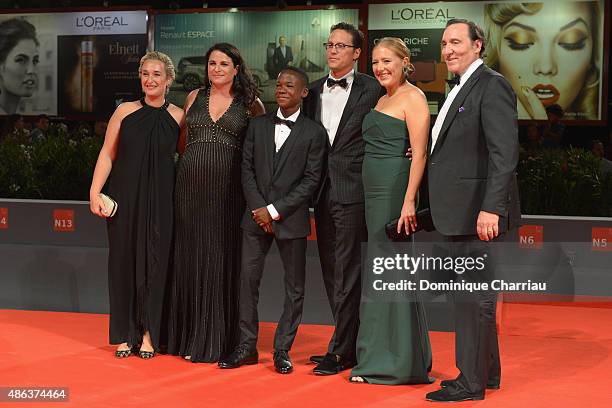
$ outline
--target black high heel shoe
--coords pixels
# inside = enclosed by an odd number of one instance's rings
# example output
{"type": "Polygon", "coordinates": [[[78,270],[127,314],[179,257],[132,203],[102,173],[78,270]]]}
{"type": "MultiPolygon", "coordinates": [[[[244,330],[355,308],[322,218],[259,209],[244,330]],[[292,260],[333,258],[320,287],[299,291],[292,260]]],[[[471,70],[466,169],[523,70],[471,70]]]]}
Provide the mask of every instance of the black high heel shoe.
{"type": "Polygon", "coordinates": [[[139,349],[138,354],[141,359],[150,359],[154,357],[155,355],[155,351],[146,351],[140,350],[139,349]]]}
{"type": "Polygon", "coordinates": [[[133,346],[128,345],[129,348],[126,350],[116,350],[115,353],[115,357],[121,359],[129,357],[132,354],[133,346]]]}

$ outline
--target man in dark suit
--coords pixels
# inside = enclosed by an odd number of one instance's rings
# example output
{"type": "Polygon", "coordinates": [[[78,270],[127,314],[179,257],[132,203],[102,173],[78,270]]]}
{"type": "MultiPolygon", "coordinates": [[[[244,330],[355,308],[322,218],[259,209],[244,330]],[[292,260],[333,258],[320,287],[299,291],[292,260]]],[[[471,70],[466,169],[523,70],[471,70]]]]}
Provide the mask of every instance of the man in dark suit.
{"type": "Polygon", "coordinates": [[[310,231],[309,203],[320,182],[326,139],[325,130],[317,123],[300,113],[300,103],[307,93],[308,77],[300,68],[286,67],[278,76],[275,93],[279,110],[253,119],[249,126],[243,148],[242,180],[247,206],[241,225],[243,231],[239,321],[240,325],[240,344],[234,352],[218,362],[221,368],[235,368],[245,364],[254,364],[258,362],[257,348],[258,324],[257,304],[265,257],[273,241],[276,241],[285,271],[285,299],[283,311],[277,327],[274,343],[274,363],[276,371],[283,374],[289,373],[294,369],[288,353],[293,343],[302,315],[304,292],[306,256],[306,238],[310,231]]]}
{"type": "Polygon", "coordinates": [[[368,240],[365,222],[364,197],[361,173],[364,150],[364,143],[361,132],[363,118],[376,104],[383,90],[374,78],[354,71],[354,63],[359,58],[363,41],[363,34],[352,25],[340,22],[331,28],[328,41],[325,45],[327,60],[330,70],[329,75],[313,82],[309,87],[309,93],[304,103],[304,111],[307,116],[322,123],[327,132],[327,152],[321,187],[314,202],[318,249],[326,291],[335,322],[335,330],[325,356],[312,356],[310,360],[318,364],[313,370],[316,375],[331,375],[354,366],[356,359],[356,341],[359,324],[359,306],[361,294],[361,244],[368,240]]]}
{"type": "MultiPolygon", "coordinates": [[[[457,257],[488,255],[486,271],[476,274],[466,273],[455,280],[478,281],[488,280],[493,270],[497,242],[502,240],[506,232],[517,224],[520,218],[516,172],[519,148],[516,97],[510,85],[503,76],[485,66],[480,58],[485,48],[483,31],[476,25],[468,20],[455,19],[448,22],[442,38],[442,54],[449,71],[455,75],[455,83],[440,111],[433,127],[427,171],[431,214],[436,229],[446,238],[451,254],[457,257]]],[[[494,291],[455,292],[456,366],[461,371],[457,379],[442,381],[440,390],[427,394],[427,400],[446,402],[483,399],[487,388],[499,388],[501,376],[495,317],[497,295],[494,291]]]]}
{"type": "Polygon", "coordinates": [[[281,72],[284,68],[292,64],[293,60],[293,55],[292,50],[290,46],[286,45],[287,41],[285,36],[279,36],[279,46],[275,48],[273,56],[273,64],[274,68],[277,73],[281,72]]]}

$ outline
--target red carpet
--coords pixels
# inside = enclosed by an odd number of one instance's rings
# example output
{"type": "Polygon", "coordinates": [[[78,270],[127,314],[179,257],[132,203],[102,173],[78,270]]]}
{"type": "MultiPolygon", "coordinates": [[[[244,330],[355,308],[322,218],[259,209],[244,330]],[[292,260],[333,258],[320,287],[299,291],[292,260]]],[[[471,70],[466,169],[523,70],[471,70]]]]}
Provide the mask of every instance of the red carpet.
{"type": "MultiPolygon", "coordinates": [[[[331,326],[301,325],[292,355],[296,368],[293,374],[283,376],[275,373],[270,354],[274,324],[263,324],[260,345],[260,364],[232,370],[221,370],[211,364],[193,364],[171,356],[158,356],[147,362],[136,357],[120,360],[113,358],[114,347],[107,345],[107,315],[0,310],[0,386],[67,386],[70,390],[70,402],[66,404],[34,403],[0,403],[1,407],[7,406],[24,407],[70,406],[87,407],[203,407],[226,406],[231,407],[402,407],[441,406],[424,401],[424,393],[437,389],[439,383],[419,386],[382,386],[347,383],[348,371],[339,376],[323,377],[314,376],[307,361],[308,355],[322,352],[331,333],[331,326]]],[[[500,342],[503,372],[501,390],[488,392],[485,401],[461,403],[460,407],[612,407],[612,309],[595,307],[507,304],[503,308],[500,342]]],[[[431,332],[434,357],[434,376],[440,379],[455,377],[453,333],[431,332]]]]}

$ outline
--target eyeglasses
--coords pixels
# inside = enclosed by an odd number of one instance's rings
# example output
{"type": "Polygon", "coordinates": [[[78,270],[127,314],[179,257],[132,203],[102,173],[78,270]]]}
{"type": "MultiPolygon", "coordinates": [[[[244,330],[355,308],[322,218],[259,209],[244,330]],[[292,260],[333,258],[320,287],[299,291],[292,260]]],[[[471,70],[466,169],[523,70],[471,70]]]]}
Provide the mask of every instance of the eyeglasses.
{"type": "Polygon", "coordinates": [[[327,42],[322,44],[326,50],[331,50],[332,48],[339,52],[340,52],[347,48],[356,48],[355,46],[342,43],[335,43],[337,44],[327,42]]]}

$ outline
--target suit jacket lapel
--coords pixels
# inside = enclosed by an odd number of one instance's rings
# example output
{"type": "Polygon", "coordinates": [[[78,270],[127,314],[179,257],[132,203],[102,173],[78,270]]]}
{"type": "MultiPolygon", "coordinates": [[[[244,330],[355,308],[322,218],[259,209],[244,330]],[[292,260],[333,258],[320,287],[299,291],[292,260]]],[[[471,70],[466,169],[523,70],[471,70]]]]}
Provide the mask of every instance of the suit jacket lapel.
{"type": "MultiPolygon", "coordinates": [[[[321,124],[321,95],[324,84],[328,77],[327,75],[311,83],[311,85],[309,88],[309,96],[307,99],[307,103],[304,104],[304,113],[309,117],[321,124]]],[[[328,151],[331,147],[328,136],[326,139],[328,151]]]]}
{"type": "Polygon", "coordinates": [[[459,108],[460,108],[474,86],[477,82],[485,66],[482,63],[472,74],[465,85],[463,85],[461,89],[453,101],[448,111],[434,147],[432,154],[436,151],[443,142],[448,129],[454,120],[459,108]]]}
{"type": "Polygon", "coordinates": [[[340,140],[340,136],[342,135],[342,131],[346,124],[354,109],[358,102],[361,98],[362,93],[364,92],[365,88],[364,84],[360,80],[359,75],[356,71],[348,100],[342,114],[334,140],[332,148],[338,144],[340,140]]]}
{"type": "Polygon", "coordinates": [[[285,141],[281,149],[277,154],[280,154],[276,168],[276,171],[274,172],[273,179],[277,177],[285,163],[302,130],[304,121],[302,117],[303,113],[301,112],[292,128],[288,137],[285,141]]]}
{"type": "Polygon", "coordinates": [[[321,118],[320,111],[321,113],[321,95],[324,82],[326,81],[328,76],[325,76],[313,82],[309,89],[309,95],[307,99],[308,103],[303,112],[314,120],[320,122],[321,118]]]}
{"type": "Polygon", "coordinates": [[[275,127],[273,119],[276,114],[276,110],[268,114],[268,120],[266,120],[264,124],[263,135],[264,135],[263,139],[265,152],[266,162],[268,168],[270,179],[274,173],[273,167],[273,163],[275,151],[275,127]]]}

